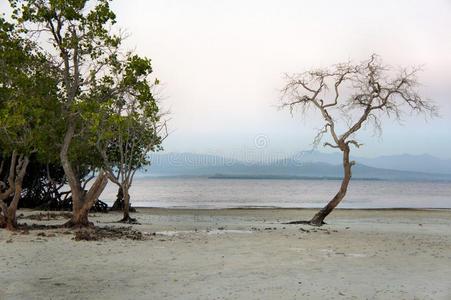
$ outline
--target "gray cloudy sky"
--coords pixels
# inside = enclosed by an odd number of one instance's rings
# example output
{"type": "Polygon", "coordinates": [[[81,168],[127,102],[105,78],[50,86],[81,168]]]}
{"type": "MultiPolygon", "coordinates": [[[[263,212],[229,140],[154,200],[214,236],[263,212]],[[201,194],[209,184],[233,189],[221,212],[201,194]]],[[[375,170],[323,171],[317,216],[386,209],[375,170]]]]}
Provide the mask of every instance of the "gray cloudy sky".
{"type": "Polygon", "coordinates": [[[114,0],[113,6],[118,16],[118,25],[130,34],[127,45],[152,59],[156,73],[163,83],[164,106],[172,111],[170,125],[172,133],[165,143],[166,151],[187,151],[216,153],[233,156],[254,155],[282,155],[309,148],[316,129],[319,125],[317,113],[305,121],[298,117],[292,118],[287,111],[279,111],[279,89],[283,86],[282,73],[287,72],[300,72],[309,68],[326,66],[350,59],[358,61],[368,58],[371,53],[378,53],[390,66],[424,64],[425,71],[421,77],[426,95],[434,99],[441,108],[441,118],[426,122],[422,117],[406,117],[402,126],[390,121],[385,123],[383,138],[373,137],[371,130],[360,135],[365,146],[359,150],[359,155],[368,156],[404,153],[427,153],[451,159],[451,0],[412,1],[311,1],[289,0],[268,1],[262,0],[114,0]],[[255,140],[259,142],[263,147],[256,147],[255,140]]]}

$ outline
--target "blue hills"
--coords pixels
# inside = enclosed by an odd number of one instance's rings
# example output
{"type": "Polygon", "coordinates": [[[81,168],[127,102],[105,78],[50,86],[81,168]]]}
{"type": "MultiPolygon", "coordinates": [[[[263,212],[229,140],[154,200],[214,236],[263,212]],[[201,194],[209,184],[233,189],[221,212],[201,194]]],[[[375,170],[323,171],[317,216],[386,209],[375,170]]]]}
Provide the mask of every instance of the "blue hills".
{"type": "MultiPolygon", "coordinates": [[[[187,153],[159,153],[151,155],[152,164],[138,174],[142,176],[190,176],[224,178],[252,178],[283,179],[310,178],[337,179],[342,178],[341,153],[325,153],[317,151],[304,151],[283,159],[266,162],[245,162],[220,156],[203,154],[187,153]]],[[[451,160],[443,160],[427,154],[419,155],[402,154],[404,155],[382,156],[373,158],[353,157],[357,164],[353,168],[353,178],[364,180],[410,180],[433,181],[451,181],[451,160]]]]}

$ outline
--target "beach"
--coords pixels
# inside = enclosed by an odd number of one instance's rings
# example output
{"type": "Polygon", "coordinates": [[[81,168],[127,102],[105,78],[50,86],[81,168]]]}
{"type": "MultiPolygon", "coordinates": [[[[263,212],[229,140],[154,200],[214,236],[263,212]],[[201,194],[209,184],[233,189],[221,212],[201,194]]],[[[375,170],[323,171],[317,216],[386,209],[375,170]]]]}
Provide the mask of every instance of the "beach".
{"type": "MultiPolygon", "coordinates": [[[[10,232],[0,229],[0,299],[401,299],[451,299],[451,210],[412,210],[406,209],[360,210],[338,209],[326,220],[328,224],[319,228],[303,225],[288,225],[283,223],[312,217],[314,209],[219,209],[211,210],[139,208],[137,213],[133,214],[140,224],[131,226],[142,234],[142,239],[108,238],[91,241],[75,241],[74,232],[61,228],[10,232]]],[[[90,219],[98,228],[125,226],[114,222],[121,218],[121,213],[91,214],[90,219]]],[[[55,225],[65,223],[65,218],[34,220],[28,218],[41,212],[20,209],[19,223],[55,225]]]]}

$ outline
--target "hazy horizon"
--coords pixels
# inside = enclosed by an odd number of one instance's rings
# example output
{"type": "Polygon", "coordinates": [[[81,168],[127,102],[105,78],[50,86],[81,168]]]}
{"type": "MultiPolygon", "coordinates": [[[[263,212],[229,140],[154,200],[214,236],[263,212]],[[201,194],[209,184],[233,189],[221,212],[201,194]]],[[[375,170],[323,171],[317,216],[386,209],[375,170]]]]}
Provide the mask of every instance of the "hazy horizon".
{"type": "MultiPolygon", "coordinates": [[[[341,157],[343,153],[338,150],[328,150],[327,148],[319,147],[320,148],[300,150],[291,152],[272,152],[264,151],[258,152],[258,150],[250,151],[246,153],[245,150],[234,152],[233,151],[221,153],[220,151],[181,151],[165,150],[153,153],[150,155],[186,154],[201,155],[209,155],[216,156],[228,159],[233,159],[252,162],[253,161],[262,161],[260,162],[270,161],[287,158],[290,158],[299,154],[313,154],[318,153],[324,155],[337,155],[341,157]]],[[[426,152],[424,153],[409,153],[405,152],[401,153],[391,154],[360,155],[359,150],[355,150],[351,155],[353,157],[359,157],[371,159],[372,158],[406,156],[416,157],[427,156],[443,160],[451,160],[451,157],[441,157],[426,152]]]]}

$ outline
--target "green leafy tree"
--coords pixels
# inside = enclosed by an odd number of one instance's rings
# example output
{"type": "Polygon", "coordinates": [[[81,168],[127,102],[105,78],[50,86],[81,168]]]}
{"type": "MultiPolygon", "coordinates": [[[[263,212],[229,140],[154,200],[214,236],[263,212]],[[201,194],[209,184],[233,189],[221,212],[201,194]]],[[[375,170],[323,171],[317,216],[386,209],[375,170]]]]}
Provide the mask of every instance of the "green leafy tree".
{"type": "Polygon", "coordinates": [[[116,16],[110,8],[108,0],[87,1],[86,0],[9,0],[14,10],[13,17],[19,27],[23,30],[23,34],[32,39],[38,33],[39,41],[43,48],[47,50],[47,55],[55,68],[59,69],[59,97],[61,105],[61,116],[64,121],[62,138],[59,142],[60,146],[59,157],[70,187],[73,205],[73,215],[67,226],[88,226],[92,225],[88,220],[88,212],[104,189],[107,183],[107,175],[98,163],[101,162],[99,154],[95,149],[96,139],[92,136],[89,123],[82,118],[86,111],[94,113],[101,103],[107,101],[127,88],[127,81],[122,85],[116,85],[111,75],[117,64],[117,57],[120,51],[121,37],[110,33],[111,26],[115,23],[116,16]],[[77,170],[81,164],[88,165],[92,170],[96,170],[98,175],[91,187],[86,192],[82,183],[83,178],[77,170]],[[80,151],[86,155],[80,155],[80,151]]]}
{"type": "MultiPolygon", "coordinates": [[[[162,117],[152,91],[152,87],[157,84],[159,80],[151,81],[152,68],[150,60],[129,53],[122,61],[118,61],[112,75],[119,86],[128,87],[123,92],[103,103],[96,114],[90,115],[89,119],[95,122],[92,128],[97,135],[97,147],[102,157],[105,171],[109,179],[118,186],[123,196],[123,217],[122,222],[136,222],[130,216],[130,199],[129,190],[132,184],[135,173],[141,167],[150,163],[148,152],[161,150],[161,143],[167,135],[166,124],[162,117]]],[[[108,85],[99,89],[108,93],[108,85]]]]}
{"type": "Polygon", "coordinates": [[[5,173],[7,179],[0,182],[0,227],[11,229],[16,228],[16,212],[22,191],[22,185],[31,153],[48,152],[49,145],[46,141],[46,131],[53,127],[52,121],[56,120],[54,112],[58,108],[56,82],[56,75],[44,55],[39,50],[34,43],[21,37],[11,24],[0,18],[0,132],[0,147],[2,151],[0,167],[0,174],[5,173]],[[3,168],[9,164],[8,170],[3,168]],[[8,206],[6,200],[11,199],[8,206]]]}

